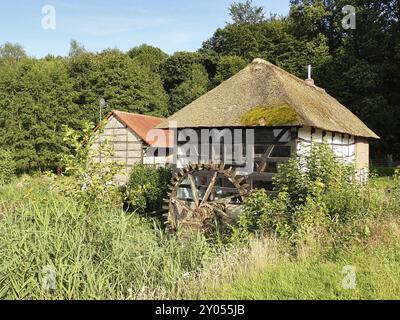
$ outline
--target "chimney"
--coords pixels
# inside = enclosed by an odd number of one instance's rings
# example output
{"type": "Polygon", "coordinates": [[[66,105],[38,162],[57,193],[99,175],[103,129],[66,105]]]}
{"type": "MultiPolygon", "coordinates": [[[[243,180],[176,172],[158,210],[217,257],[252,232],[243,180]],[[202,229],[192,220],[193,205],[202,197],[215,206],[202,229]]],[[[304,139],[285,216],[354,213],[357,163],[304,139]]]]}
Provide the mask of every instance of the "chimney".
{"type": "Polygon", "coordinates": [[[308,78],[305,80],[306,84],[311,85],[309,86],[315,87],[315,84],[313,79],[312,78],[312,66],[310,65],[308,65],[308,78]]]}

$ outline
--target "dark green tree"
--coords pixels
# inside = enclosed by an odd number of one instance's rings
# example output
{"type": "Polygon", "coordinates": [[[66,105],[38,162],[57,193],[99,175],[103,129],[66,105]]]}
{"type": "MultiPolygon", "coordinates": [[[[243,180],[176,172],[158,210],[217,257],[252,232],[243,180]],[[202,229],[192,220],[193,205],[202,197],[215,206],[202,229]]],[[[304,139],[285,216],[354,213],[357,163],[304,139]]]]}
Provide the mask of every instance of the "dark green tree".
{"type": "Polygon", "coordinates": [[[99,118],[98,113],[98,106],[100,98],[104,98],[108,104],[108,109],[104,110],[105,113],[113,109],[161,116],[167,114],[168,101],[168,97],[164,91],[160,76],[147,68],[142,66],[128,56],[116,50],[107,50],[99,54],[85,54],[70,60],[70,69],[71,75],[74,80],[75,91],[77,95],[76,103],[80,105],[82,112],[87,115],[88,120],[95,121],[99,118]]]}
{"type": "Polygon", "coordinates": [[[203,61],[203,57],[201,53],[183,52],[178,52],[173,55],[167,58],[164,63],[160,67],[160,72],[163,83],[166,90],[169,93],[183,82],[188,79],[192,76],[192,71],[195,66],[201,65],[203,61]]]}
{"type": "Polygon", "coordinates": [[[202,95],[206,93],[209,85],[208,75],[205,69],[202,65],[197,64],[192,67],[190,76],[179,85],[171,91],[170,96],[170,105],[168,114],[171,115],[176,112],[202,95]]]}
{"type": "Polygon", "coordinates": [[[128,56],[129,56],[143,66],[147,67],[152,71],[158,73],[160,65],[165,62],[168,57],[168,55],[160,49],[146,44],[144,44],[137,47],[132,48],[127,52],[128,56]]]}
{"type": "Polygon", "coordinates": [[[77,116],[77,107],[73,102],[73,88],[64,61],[56,60],[24,60],[16,65],[3,68],[0,74],[0,146],[10,148],[14,153],[14,157],[17,163],[17,167],[20,172],[26,172],[34,170],[56,169],[60,163],[60,155],[63,150],[63,141],[60,133],[62,124],[66,124],[75,128],[79,128],[80,120],[77,116]]]}
{"type": "Polygon", "coordinates": [[[222,56],[219,61],[217,67],[216,74],[213,80],[215,86],[216,85],[217,85],[233,76],[241,70],[247,65],[247,61],[240,57],[236,56],[222,56]]]}

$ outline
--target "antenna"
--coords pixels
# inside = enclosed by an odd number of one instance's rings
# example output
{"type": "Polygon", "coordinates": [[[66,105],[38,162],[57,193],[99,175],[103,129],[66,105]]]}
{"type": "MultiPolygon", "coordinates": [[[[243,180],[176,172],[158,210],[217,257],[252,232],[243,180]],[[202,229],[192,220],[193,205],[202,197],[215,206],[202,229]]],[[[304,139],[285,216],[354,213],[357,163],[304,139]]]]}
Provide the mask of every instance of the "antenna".
{"type": "Polygon", "coordinates": [[[306,79],[311,80],[312,78],[312,66],[310,65],[308,65],[308,78],[306,79]]]}
{"type": "MultiPolygon", "coordinates": [[[[106,107],[107,105],[107,103],[104,98],[101,98],[99,102],[99,116],[100,120],[99,125],[100,127],[102,124],[102,109],[106,107]]],[[[100,162],[102,162],[102,155],[101,148],[100,146],[99,159],[100,157],[100,162]]],[[[101,146],[101,141],[100,144],[101,146]]]]}
{"type": "Polygon", "coordinates": [[[107,105],[107,104],[104,98],[101,98],[100,101],[100,110],[99,108],[100,118],[99,116],[100,120],[100,125],[102,121],[102,109],[106,107],[107,105]]]}

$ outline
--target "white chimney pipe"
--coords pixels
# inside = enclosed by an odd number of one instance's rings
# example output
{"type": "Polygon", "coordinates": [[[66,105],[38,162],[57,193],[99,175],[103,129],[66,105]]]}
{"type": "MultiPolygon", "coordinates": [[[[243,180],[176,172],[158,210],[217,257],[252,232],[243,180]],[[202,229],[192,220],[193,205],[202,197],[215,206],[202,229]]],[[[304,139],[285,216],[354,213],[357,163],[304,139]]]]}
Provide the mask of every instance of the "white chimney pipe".
{"type": "Polygon", "coordinates": [[[312,78],[312,66],[310,65],[308,65],[308,80],[311,80],[312,78]]]}

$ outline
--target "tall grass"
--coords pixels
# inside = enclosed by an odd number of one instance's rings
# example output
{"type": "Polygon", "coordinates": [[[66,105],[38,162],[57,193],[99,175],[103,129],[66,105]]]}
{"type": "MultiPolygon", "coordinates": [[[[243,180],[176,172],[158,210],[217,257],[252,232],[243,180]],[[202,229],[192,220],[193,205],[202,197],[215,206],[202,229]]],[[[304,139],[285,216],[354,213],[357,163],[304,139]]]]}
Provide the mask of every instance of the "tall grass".
{"type": "Polygon", "coordinates": [[[248,242],[223,245],[211,244],[199,234],[180,236],[167,235],[157,221],[147,219],[135,214],[128,214],[122,210],[83,205],[55,190],[51,190],[51,182],[42,177],[36,178],[22,177],[8,186],[0,187],[0,299],[199,299],[378,299],[400,298],[400,201],[398,185],[388,179],[371,181],[370,190],[361,200],[373,206],[369,210],[376,213],[354,221],[344,223],[342,227],[328,234],[330,241],[316,237],[295,247],[291,241],[268,234],[257,234],[248,242]],[[354,265],[357,269],[357,287],[354,291],[341,288],[342,268],[346,265],[354,265]],[[55,272],[55,285],[54,289],[43,286],[50,268],[55,272]]]}
{"type": "Polygon", "coordinates": [[[165,235],[156,223],[144,219],[134,214],[127,214],[121,210],[110,210],[106,212],[100,209],[88,210],[62,195],[46,190],[46,184],[37,180],[33,181],[23,180],[0,190],[0,204],[2,216],[0,224],[0,299],[112,299],[165,298],[173,294],[179,295],[184,275],[200,266],[204,258],[211,253],[211,248],[201,236],[195,236],[187,242],[178,241],[178,238],[165,235]],[[56,289],[51,291],[43,287],[43,280],[46,275],[46,267],[54,269],[56,273],[56,289]]]}
{"type": "Polygon", "coordinates": [[[205,299],[255,299],[259,300],[306,299],[311,299],[315,300],[324,299],[400,299],[400,248],[399,239],[387,244],[360,246],[355,246],[348,250],[343,251],[329,258],[321,256],[310,256],[306,259],[292,260],[279,256],[274,260],[265,263],[261,266],[255,266],[246,272],[237,273],[233,279],[226,281],[221,285],[208,287],[199,298],[205,299]],[[345,279],[344,267],[350,266],[355,268],[355,286],[351,288],[346,287],[342,284],[345,279]]]}

